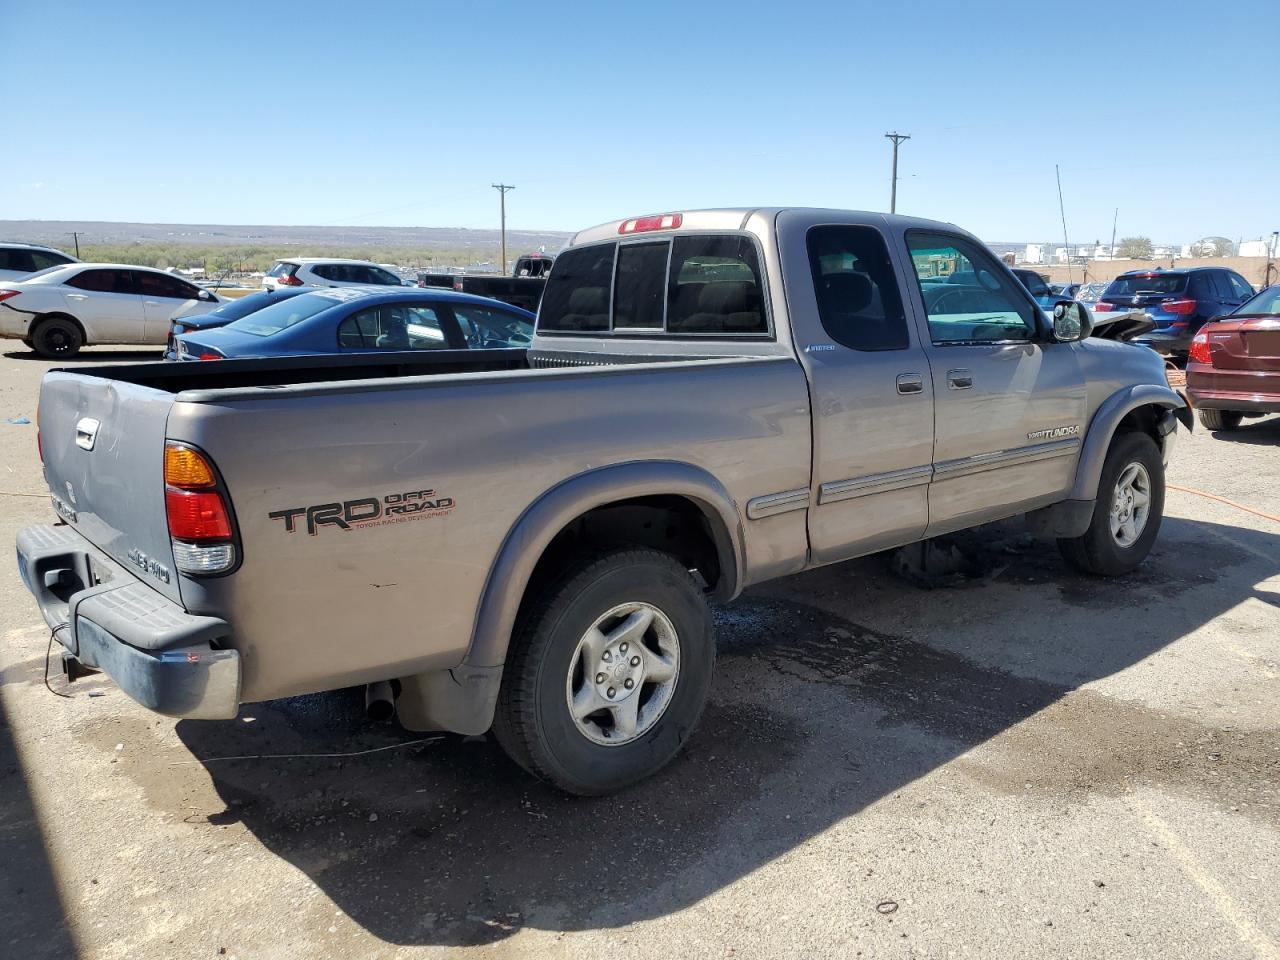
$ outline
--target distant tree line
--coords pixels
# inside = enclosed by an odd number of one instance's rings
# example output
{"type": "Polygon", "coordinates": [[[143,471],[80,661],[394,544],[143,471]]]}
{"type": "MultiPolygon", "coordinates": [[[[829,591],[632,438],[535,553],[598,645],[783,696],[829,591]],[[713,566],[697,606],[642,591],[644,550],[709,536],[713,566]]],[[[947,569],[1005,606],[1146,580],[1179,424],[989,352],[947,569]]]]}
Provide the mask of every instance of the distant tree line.
{"type": "Polygon", "coordinates": [[[84,261],[133,264],[161,268],[203,268],[209,276],[232,272],[266,271],[278,259],[292,257],[311,257],[326,256],[395,264],[422,270],[450,267],[461,267],[488,261],[497,264],[500,254],[498,245],[480,245],[464,248],[437,248],[306,246],[261,246],[241,247],[218,245],[144,243],[82,244],[80,256],[84,261]]]}

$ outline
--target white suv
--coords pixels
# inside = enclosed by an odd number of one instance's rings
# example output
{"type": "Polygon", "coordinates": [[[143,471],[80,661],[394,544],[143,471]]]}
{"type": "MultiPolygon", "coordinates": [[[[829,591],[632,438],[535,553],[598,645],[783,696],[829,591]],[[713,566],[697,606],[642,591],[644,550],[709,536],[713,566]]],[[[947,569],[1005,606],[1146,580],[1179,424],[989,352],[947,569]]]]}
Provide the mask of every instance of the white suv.
{"type": "Polygon", "coordinates": [[[354,260],[327,258],[293,258],[278,260],[266,274],[263,283],[266,289],[273,290],[283,287],[311,286],[326,287],[352,286],[363,287],[378,287],[411,285],[380,265],[370,262],[354,260]]]}
{"type": "Polygon", "coordinates": [[[79,262],[78,259],[53,248],[38,245],[6,242],[0,244],[0,280],[12,280],[49,268],[79,262]]]}
{"type": "Polygon", "coordinates": [[[76,263],[52,268],[17,281],[0,281],[0,338],[20,339],[43,357],[70,358],[86,344],[165,344],[170,330],[170,319],[208,312],[223,301],[217,294],[160,270],[130,265],[76,263]]]}

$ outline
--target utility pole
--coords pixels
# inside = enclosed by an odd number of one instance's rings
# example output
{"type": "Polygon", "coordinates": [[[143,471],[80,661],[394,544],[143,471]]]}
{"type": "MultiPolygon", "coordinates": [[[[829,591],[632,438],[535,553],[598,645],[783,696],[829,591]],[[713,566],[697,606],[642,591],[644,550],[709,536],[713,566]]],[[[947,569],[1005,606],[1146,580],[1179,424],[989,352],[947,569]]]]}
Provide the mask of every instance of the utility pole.
{"type": "Polygon", "coordinates": [[[505,196],[507,192],[515,188],[514,185],[508,185],[500,183],[490,185],[500,192],[501,228],[501,250],[502,266],[501,271],[504,276],[507,272],[507,261],[505,227],[505,196]]]}
{"type": "Polygon", "coordinates": [[[73,239],[75,246],[75,251],[77,260],[80,258],[80,251],[78,243],[78,232],[72,232],[73,239]]]}
{"type": "Polygon", "coordinates": [[[899,146],[902,141],[910,139],[910,135],[905,135],[895,132],[891,133],[885,133],[885,137],[892,140],[893,144],[893,150],[891,188],[891,213],[896,213],[896,188],[898,180],[898,152],[899,146]]]}

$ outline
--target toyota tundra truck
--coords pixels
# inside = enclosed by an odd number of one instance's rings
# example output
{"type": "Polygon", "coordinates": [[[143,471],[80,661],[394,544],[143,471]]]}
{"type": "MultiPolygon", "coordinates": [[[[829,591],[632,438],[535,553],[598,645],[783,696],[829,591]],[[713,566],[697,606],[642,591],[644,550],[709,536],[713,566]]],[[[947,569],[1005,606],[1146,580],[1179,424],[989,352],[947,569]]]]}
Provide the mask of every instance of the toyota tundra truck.
{"type": "Polygon", "coordinates": [[[241,704],[361,684],[408,729],[493,734],[519,765],[566,791],[588,795],[612,792],[659,770],[692,733],[707,695],[716,648],[709,600],[729,601],[750,585],[1020,514],[1076,568],[1100,576],[1124,575],[1145,560],[1162,523],[1165,465],[1188,409],[1151,350],[1092,336],[1085,307],[1065,301],[1044,313],[1006,266],[972,235],[942,222],[839,210],[758,208],[669,213],[604,224],[578,233],[553,265],[529,350],[431,351],[175,364],[147,363],[48,372],[40,390],[38,436],[56,522],[23,530],[16,541],[20,571],[60,647],[68,676],[103,670],[133,699],[169,717],[232,719],[241,704]]]}

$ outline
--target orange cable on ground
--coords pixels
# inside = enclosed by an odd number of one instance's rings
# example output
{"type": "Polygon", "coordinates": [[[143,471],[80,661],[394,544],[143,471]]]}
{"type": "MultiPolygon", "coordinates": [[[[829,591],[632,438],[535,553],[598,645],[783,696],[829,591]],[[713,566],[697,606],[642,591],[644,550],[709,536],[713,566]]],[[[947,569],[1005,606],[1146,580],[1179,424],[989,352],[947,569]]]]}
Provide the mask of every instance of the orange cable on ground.
{"type": "Polygon", "coordinates": [[[1175,490],[1196,495],[1225,504],[1274,522],[1280,523],[1280,516],[1269,514],[1216,495],[1196,489],[1173,484],[1166,484],[1167,489],[1175,490]]]}

